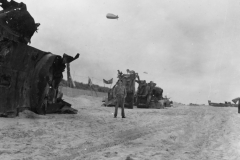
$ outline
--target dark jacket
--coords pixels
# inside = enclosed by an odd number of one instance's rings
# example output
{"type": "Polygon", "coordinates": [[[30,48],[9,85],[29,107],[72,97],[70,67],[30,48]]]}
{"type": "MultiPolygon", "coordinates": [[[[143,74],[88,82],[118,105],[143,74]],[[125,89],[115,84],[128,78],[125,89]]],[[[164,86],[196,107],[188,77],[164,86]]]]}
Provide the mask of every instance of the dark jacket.
{"type": "Polygon", "coordinates": [[[126,95],[127,95],[125,86],[121,86],[117,85],[114,89],[113,94],[114,97],[118,96],[122,96],[126,97],[126,95]]]}

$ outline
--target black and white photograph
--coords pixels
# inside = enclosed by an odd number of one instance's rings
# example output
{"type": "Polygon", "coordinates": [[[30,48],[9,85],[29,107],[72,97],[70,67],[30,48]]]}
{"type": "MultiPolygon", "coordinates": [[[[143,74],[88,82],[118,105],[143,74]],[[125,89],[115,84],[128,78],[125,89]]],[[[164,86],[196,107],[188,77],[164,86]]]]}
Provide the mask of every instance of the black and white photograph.
{"type": "Polygon", "coordinates": [[[105,0],[0,0],[0,160],[240,160],[240,1],[234,0],[105,0]]]}

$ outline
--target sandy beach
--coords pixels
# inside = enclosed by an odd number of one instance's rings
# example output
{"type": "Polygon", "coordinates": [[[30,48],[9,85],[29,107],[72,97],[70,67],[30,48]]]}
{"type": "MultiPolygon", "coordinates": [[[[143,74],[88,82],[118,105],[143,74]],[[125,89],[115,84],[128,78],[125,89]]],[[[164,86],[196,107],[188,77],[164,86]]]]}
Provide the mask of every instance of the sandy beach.
{"type": "Polygon", "coordinates": [[[125,109],[127,119],[122,119],[120,114],[116,120],[113,116],[114,107],[102,107],[102,98],[83,95],[74,98],[65,96],[65,100],[71,103],[74,108],[78,109],[79,113],[75,115],[59,114],[37,115],[30,112],[22,112],[18,118],[1,118],[0,137],[0,159],[4,160],[89,160],[109,159],[110,160],[131,160],[146,159],[167,160],[226,160],[237,160],[240,156],[240,128],[238,124],[240,117],[237,113],[237,108],[219,108],[207,106],[175,106],[165,109],[125,109]]]}

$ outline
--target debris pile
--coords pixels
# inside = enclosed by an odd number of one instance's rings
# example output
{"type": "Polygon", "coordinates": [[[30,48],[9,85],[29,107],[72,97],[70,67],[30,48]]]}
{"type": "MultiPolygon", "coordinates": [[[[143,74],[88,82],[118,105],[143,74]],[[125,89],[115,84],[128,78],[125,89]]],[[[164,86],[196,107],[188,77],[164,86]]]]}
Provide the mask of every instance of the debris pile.
{"type": "Polygon", "coordinates": [[[0,13],[0,97],[1,95],[0,104],[0,116],[7,117],[13,117],[18,115],[18,113],[26,109],[30,110],[37,114],[56,113],[69,113],[76,114],[77,110],[71,108],[71,105],[63,100],[61,94],[58,89],[59,84],[63,77],[62,73],[65,69],[66,65],[79,57],[79,53],[74,57],[64,54],[61,58],[61,56],[39,50],[28,45],[27,44],[31,42],[31,38],[38,28],[40,24],[35,22],[33,18],[29,13],[25,4],[23,3],[18,3],[12,0],[9,2],[6,0],[0,0],[1,6],[3,9],[0,13]]]}
{"type": "Polygon", "coordinates": [[[34,19],[33,18],[29,13],[25,4],[21,2],[22,3],[18,3],[12,0],[9,2],[6,0],[0,0],[1,6],[3,10],[1,11],[0,12],[0,34],[1,32],[0,38],[1,40],[6,39],[22,43],[27,44],[31,42],[31,38],[36,31],[37,31],[40,24],[41,23],[35,23],[34,19]]]}
{"type": "MultiPolygon", "coordinates": [[[[173,103],[170,99],[171,98],[164,97],[162,96],[163,92],[163,89],[155,85],[157,84],[151,81],[147,84],[145,80],[140,80],[138,73],[135,73],[135,71],[131,71],[127,69],[127,74],[124,74],[118,70],[118,79],[123,81],[123,85],[125,85],[127,92],[127,96],[125,100],[125,106],[126,108],[130,108],[132,109],[134,105],[138,107],[139,108],[158,108],[171,107],[173,103]],[[138,84],[137,92],[135,92],[135,82],[139,83],[138,84]]],[[[108,98],[104,99],[104,106],[115,106],[116,102],[116,99],[114,99],[113,94],[114,89],[117,83],[113,86],[113,88],[109,90],[108,94],[108,98]]]]}
{"type": "MultiPolygon", "coordinates": [[[[133,109],[134,103],[135,87],[135,83],[136,77],[138,74],[133,71],[129,72],[131,71],[127,70],[127,74],[124,74],[118,70],[118,79],[122,81],[124,86],[126,87],[127,95],[125,101],[125,105],[124,105],[126,108],[133,109]]],[[[108,93],[108,97],[105,101],[104,105],[107,106],[114,106],[116,102],[116,99],[114,99],[113,94],[114,89],[115,89],[117,83],[111,88],[108,93]]]]}
{"type": "Polygon", "coordinates": [[[152,81],[149,82],[151,83],[146,83],[146,81],[144,80],[140,80],[139,76],[136,77],[139,79],[135,81],[139,84],[138,86],[138,90],[135,96],[135,105],[139,108],[157,108],[159,109],[172,106],[173,102],[169,100],[171,98],[164,97],[162,96],[163,92],[163,89],[155,85],[158,85],[152,81]]]}

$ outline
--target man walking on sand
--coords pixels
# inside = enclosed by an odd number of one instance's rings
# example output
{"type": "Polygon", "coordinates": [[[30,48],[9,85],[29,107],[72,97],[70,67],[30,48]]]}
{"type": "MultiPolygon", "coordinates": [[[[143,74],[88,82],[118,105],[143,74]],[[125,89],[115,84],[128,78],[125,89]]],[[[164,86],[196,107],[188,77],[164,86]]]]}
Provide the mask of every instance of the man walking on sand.
{"type": "Polygon", "coordinates": [[[124,110],[124,106],[126,95],[127,95],[125,86],[123,86],[122,81],[123,80],[119,80],[116,87],[114,89],[113,95],[115,99],[116,97],[117,102],[115,106],[115,109],[114,118],[118,117],[117,116],[119,104],[121,107],[121,109],[122,113],[121,111],[122,118],[126,118],[125,115],[124,110]]]}

